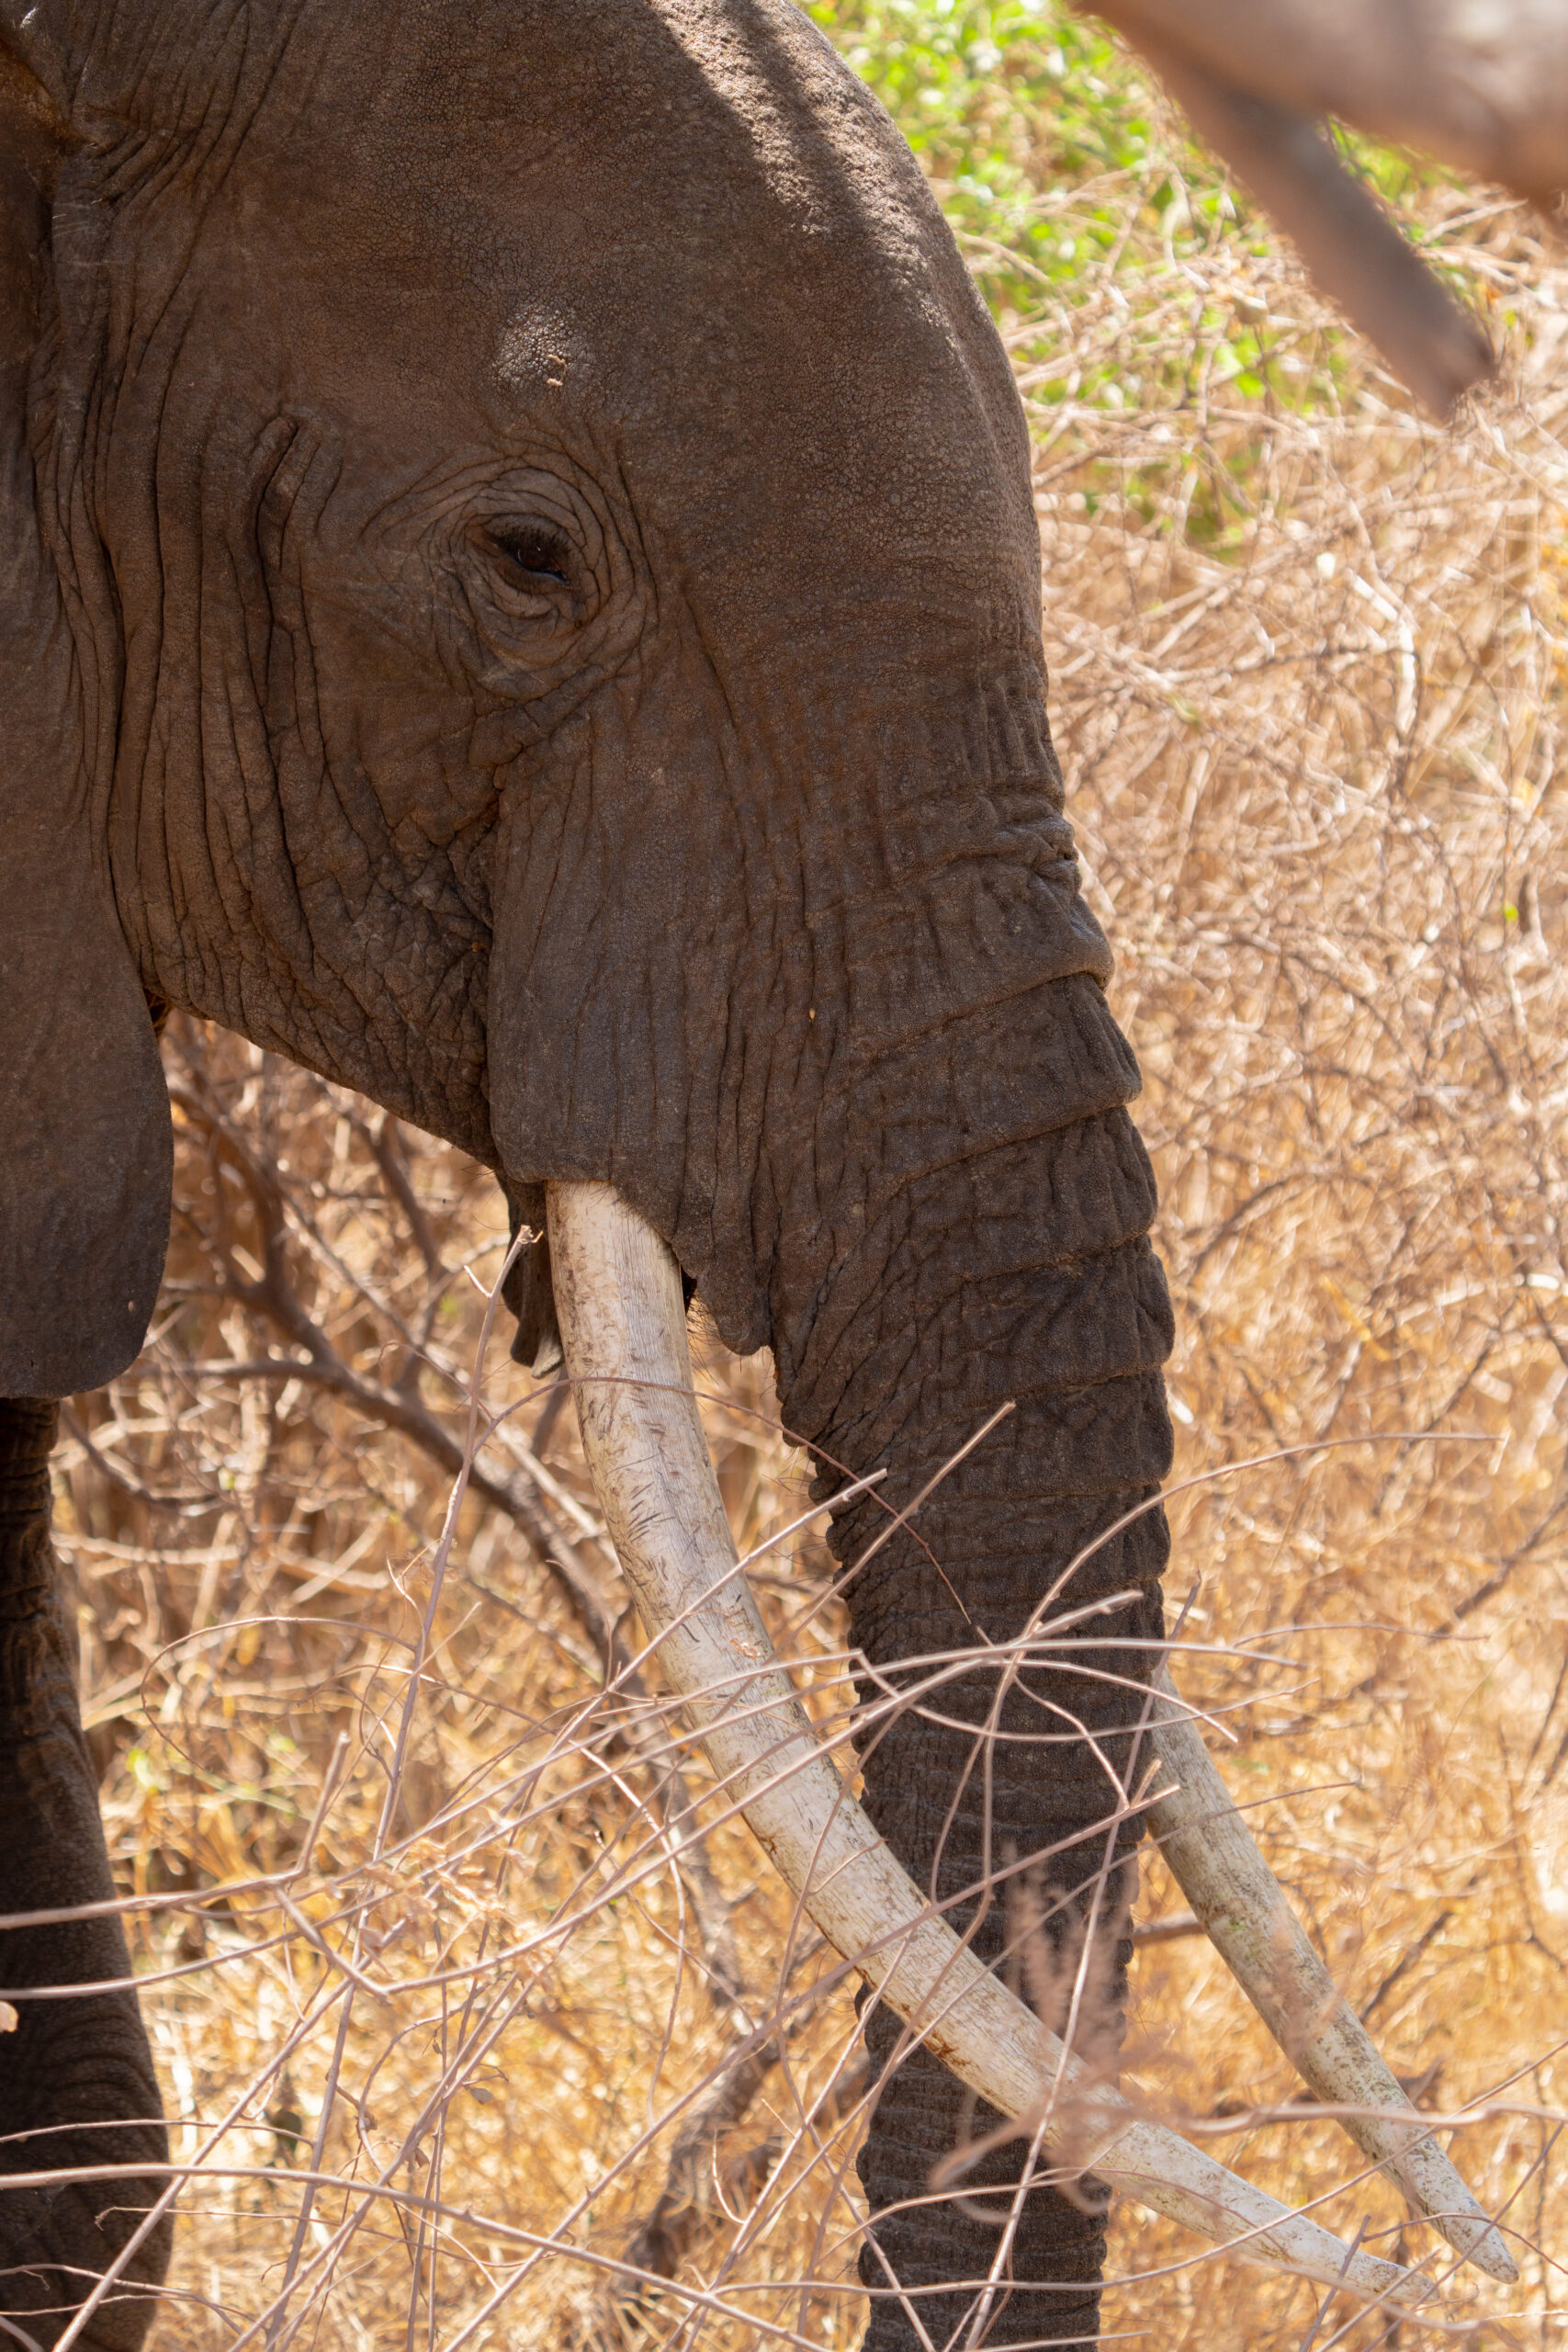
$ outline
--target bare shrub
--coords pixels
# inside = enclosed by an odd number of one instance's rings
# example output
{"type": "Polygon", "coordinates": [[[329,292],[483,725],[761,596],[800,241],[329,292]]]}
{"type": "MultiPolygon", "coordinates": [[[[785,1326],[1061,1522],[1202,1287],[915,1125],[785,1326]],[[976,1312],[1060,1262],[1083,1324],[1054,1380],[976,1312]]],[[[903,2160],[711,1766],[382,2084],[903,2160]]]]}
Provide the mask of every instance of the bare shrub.
{"type": "MultiPolygon", "coordinates": [[[[1568,1944],[1564,1392],[1568,1387],[1568,887],[1564,878],[1562,521],[1562,263],[1525,214],[1438,188],[1425,201],[1431,243],[1492,307],[1506,353],[1499,389],[1450,435],[1424,425],[1364,358],[1337,399],[1300,400],[1334,334],[1292,266],[1259,238],[1218,241],[1206,273],[1192,261],[1076,311],[1075,367],[1099,383],[1146,348],[1161,352],[1168,396],[1106,414],[1063,399],[1035,409],[1048,639],[1069,803],[1120,965],[1112,994],[1146,1075],[1142,1123],[1162,1174],[1162,1246],[1177,1304],[1178,1478],[1280,1450],[1333,1445],[1179,1495],[1171,1598],[1190,1596],[1182,1683],[1233,1726],[1232,1787],[1264,1799],[1258,1831],[1343,1984],[1432,2108],[1501,2098],[1530,2109],[1460,2133],[1454,2150],[1480,2195],[1520,2233],[1531,2340],[1560,2341],[1562,2038],[1568,1944]]],[[[1138,2027],[1198,2113],[1278,2108],[1293,2086],[1204,1943],[1178,1939],[1138,1970],[1138,2027]]],[[[1111,2325],[1150,2324],[1163,2343],[1295,2344],[1301,2311],[1255,2273],[1232,2273],[1221,2301],[1205,2274],[1163,2278],[1107,2301],[1111,2325]]],[[[1227,2160],[1302,2201],[1348,2175],[1332,2132],[1274,2122],[1220,2143],[1227,2160]]],[[[1396,2231],[1399,2201],[1376,2179],[1345,2189],[1325,2211],[1342,2230],[1396,2231]]],[[[1190,2251],[1130,2216],[1116,2243],[1128,2272],[1190,2251]]]]}

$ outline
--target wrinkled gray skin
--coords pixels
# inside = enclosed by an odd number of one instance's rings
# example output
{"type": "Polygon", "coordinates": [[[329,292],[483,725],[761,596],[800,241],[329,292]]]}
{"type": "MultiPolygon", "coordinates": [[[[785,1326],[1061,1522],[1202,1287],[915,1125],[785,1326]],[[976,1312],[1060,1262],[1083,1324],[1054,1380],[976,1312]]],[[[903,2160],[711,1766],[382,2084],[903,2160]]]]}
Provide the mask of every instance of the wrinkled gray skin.
{"type": "MultiPolygon", "coordinates": [[[[1043,1597],[1133,1596],[1011,1694],[988,1756],[971,1738],[995,1684],[982,1672],[885,1730],[864,1757],[869,1807],[905,1863],[946,1898],[1032,1855],[1054,1936],[1095,1901],[1102,1963],[1087,2013],[1117,2030],[1132,1832],[1103,1827],[1146,1667],[1167,1536],[1151,1510],[1057,1585],[1085,1543],[1153,1492],[1168,1464],[1166,1290],[1148,1244],[1151,1172],[1125,1110],[1137,1073],[1104,1003],[1109,951],[1082,902],[1048,729],[1025,431],[1002,351],[903,141],[788,0],[43,0],[11,16],[6,139],[1,869],[0,1396],[51,1398],[109,1377],[141,1344],[166,1232],[169,1142],[149,1004],[181,1005],[352,1086],[495,1168],[525,1213],[547,1178],[610,1179],[668,1238],[733,1349],[772,1345],[789,1426],[903,1498],[1004,1398],[1019,1409],[850,1589],[854,1636],[873,1667],[1014,1634],[1043,1597]]],[[[70,1905],[109,1885],[46,1546],[48,1410],[13,1404],[0,1418],[0,1597],[6,1637],[0,1909],[70,1905]]],[[[864,2154],[874,2352],[919,2342],[899,2283],[941,2346],[991,2263],[1023,2151],[1004,2144],[965,2177],[966,2204],[924,2199],[932,2165],[994,2120],[919,2052],[886,2077],[864,2154]]],[[[159,2158],[158,2096],[132,2000],[33,2000],[0,2061],[0,2120],[6,2165],[159,2158]]],[[[0,2196],[0,2269],[35,2341],[47,2344],[148,2192],[113,2188],[0,2196]]],[[[1093,2209],[1031,2189],[986,2341],[1092,2338],[1103,2229],[1093,2209]]],[[[14,1931],[3,1985],[93,1981],[124,1965],[118,1928],[14,1931]]],[[[89,2346],[135,2346],[148,2308],[130,2298],[94,2319],[89,2346]]],[[[994,1960],[1018,1915],[998,1894],[976,1930],[994,1960]]],[[[881,1519],[862,1502],[835,1527],[846,1561],[881,1519]]],[[[131,2267],[144,2283],[163,2275],[161,2237],[131,2267]]]]}

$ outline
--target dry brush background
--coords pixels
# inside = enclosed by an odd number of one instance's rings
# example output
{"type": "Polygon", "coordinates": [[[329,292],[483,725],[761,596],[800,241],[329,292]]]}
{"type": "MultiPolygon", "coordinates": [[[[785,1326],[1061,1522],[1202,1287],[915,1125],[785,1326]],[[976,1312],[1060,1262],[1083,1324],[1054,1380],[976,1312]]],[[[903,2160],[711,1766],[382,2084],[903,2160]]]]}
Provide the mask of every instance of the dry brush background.
{"type": "MultiPolygon", "coordinates": [[[[1404,193],[1506,348],[1500,386],[1450,434],[1422,424],[1144,93],[1142,160],[1054,171],[1051,123],[1039,128],[1026,251],[969,234],[1010,340],[1033,424],[1056,725],[1093,899],[1119,952],[1114,1003],[1141,1056],[1179,1337],[1170,1381],[1180,1427],[1171,1593],[1224,1770],[1343,1985],[1433,2111],[1476,2110],[1452,2143],[1475,2188],[1517,2234],[1517,2292],[1452,2281],[1441,2324],[1477,2346],[1568,2342],[1568,266],[1526,215],[1435,181],[1404,193]],[[1068,284],[1037,257],[1083,246],[1068,284]]],[[[569,1403],[511,1366],[498,1329],[483,1368],[495,1429],[447,1525],[481,1326],[506,1239],[495,1187],[453,1152],[236,1041],[176,1020],[166,1041],[179,1152],[169,1277],[146,1354],[111,1391],[75,1400],[59,1462],[58,1545],[78,1597],[84,1695],[117,1868],[143,1905],[128,1923],[186,2183],[162,2349],[276,2346],[852,2346],[864,2314],[855,2278],[860,2099],[852,2001],[676,1737],[599,1533],[569,1403]]],[[[1438,2246],[1308,2109],[1203,1940],[1143,1938],[1128,2059],[1151,2100],[1211,2130],[1224,2160],[1411,2260],[1438,2246]]],[[[1113,2221],[1107,2335],[1212,2351],[1449,2340],[1318,2302],[1122,2208],[1113,2221]]],[[[767,1366],[706,1351],[703,1377],[721,1485],[743,1550],[806,1509],[806,1464],[774,1423],[767,1366]]],[[[850,1701],[817,1526],[786,1537],[760,1577],[777,1636],[825,1722],[850,1701]]],[[[1148,1859],[1139,1918],[1179,1927],[1180,1895],[1148,1859]]]]}

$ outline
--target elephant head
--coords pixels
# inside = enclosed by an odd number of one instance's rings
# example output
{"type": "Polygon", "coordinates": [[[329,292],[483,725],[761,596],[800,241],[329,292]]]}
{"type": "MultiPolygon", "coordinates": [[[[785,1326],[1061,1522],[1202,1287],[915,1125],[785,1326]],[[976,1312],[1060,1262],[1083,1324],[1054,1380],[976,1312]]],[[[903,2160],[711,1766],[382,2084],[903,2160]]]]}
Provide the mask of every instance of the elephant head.
{"type": "MultiPolygon", "coordinates": [[[[1023,1667],[961,1672],[932,1704],[880,1710],[862,1759],[870,1822],[985,1962],[1000,1959],[1010,1913],[992,1877],[1021,1874],[1102,2050],[1118,2033],[1135,1826],[1128,1779],[1160,1639],[1170,1306],[1148,1238],[1155,1188],[1127,1108],[1138,1074],[1105,1004],[1110,952],[1083,902],[1048,725],[1026,432],[1002,349],[912,158],[884,115],[788,0],[407,0],[392,10],[332,1],[6,0],[4,519],[0,1182],[0,1396],[51,1398],[112,1376],[141,1344],[168,1223],[169,1144],[154,1017],[175,1004],[287,1054],[475,1154],[536,1222],[547,1186],[608,1186],[667,1244],[732,1349],[773,1348],[784,1415],[834,1479],[877,1465],[902,1504],[1003,1404],[1015,1408],[849,1585],[867,1698],[896,1697],[920,1660],[1045,1633],[1023,1667]]],[[[933,2200],[930,2174],[967,2129],[964,2089],[928,2046],[886,2075],[863,2161],[876,2352],[949,2336],[990,2267],[1029,2146],[1000,2142],[933,2200]]],[[[1092,2337],[1103,2242],[1101,2205],[1036,2185],[1019,2204],[988,2343],[1092,2337]]],[[[834,1549],[852,1562],[886,1519],[861,1493],[835,1519],[834,1549]]],[[[879,2006],[867,2030],[879,2065],[901,2030],[879,2006]]]]}

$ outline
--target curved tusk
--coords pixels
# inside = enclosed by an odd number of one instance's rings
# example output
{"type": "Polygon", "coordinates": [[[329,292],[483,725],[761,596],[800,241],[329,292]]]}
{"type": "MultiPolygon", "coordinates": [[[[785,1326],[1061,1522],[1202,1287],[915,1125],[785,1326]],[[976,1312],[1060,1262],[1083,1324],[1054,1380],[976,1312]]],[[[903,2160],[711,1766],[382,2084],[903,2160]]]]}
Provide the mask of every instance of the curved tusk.
{"type": "Polygon", "coordinates": [[[1341,2118],[1346,2132],[1457,2251],[1499,2282],[1513,2283],[1519,2276],[1503,2239],[1431,2132],[1399,2120],[1418,2113],[1376,2050],[1359,2019],[1337,1991],[1233,1801],[1190,1713],[1181,1704],[1167,1668],[1161,1668],[1151,1741],[1174,1787],[1147,1804],[1146,1818],[1176,1880],[1237,1982],[1313,2092],[1325,2104],[1362,2110],[1341,2118]]]}
{"type": "Polygon", "coordinates": [[[738,1561],[694,1402],[679,1270],[655,1231],[605,1183],[551,1183],[547,1207],[556,1300],[568,1374],[574,1385],[583,1445],[607,1525],[646,1629],[726,1792],[739,1801],[749,1825],[818,1928],[959,2077],[1002,2112],[1035,2130],[1061,2097],[1055,2151],[1077,2169],[1093,2168],[1117,2190],[1257,2262],[1379,2299],[1420,2301],[1431,2291],[1426,2278],[1356,2249],[1235,2176],[1173,2132],[1136,2115],[1118,2093],[1100,2082],[968,1951],[912,1883],[843,1786],[780,1664],[738,1561]]]}

